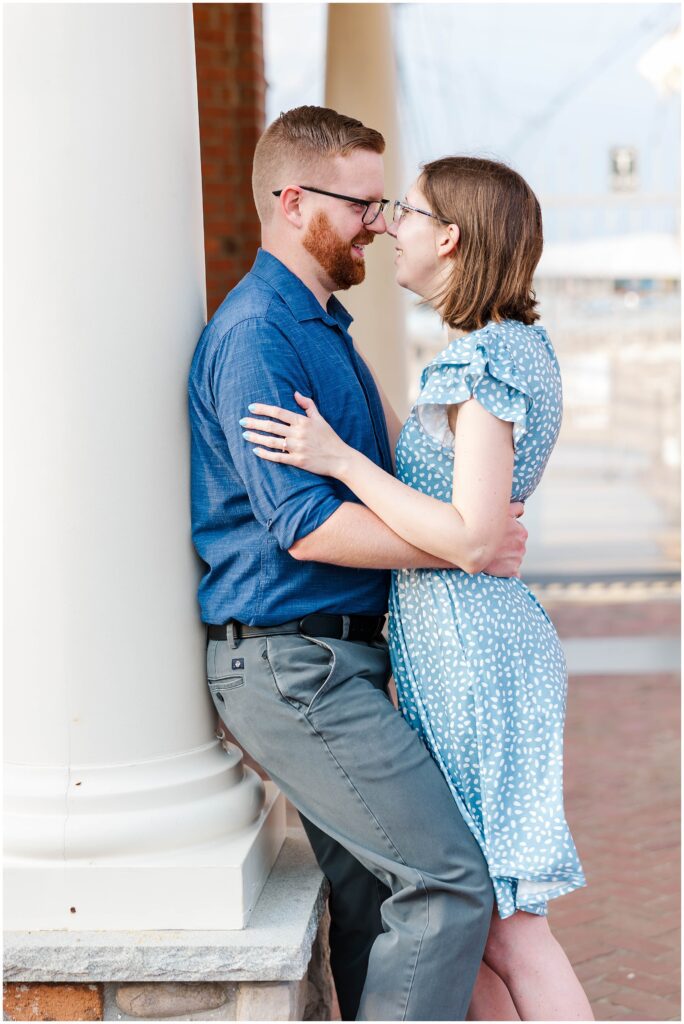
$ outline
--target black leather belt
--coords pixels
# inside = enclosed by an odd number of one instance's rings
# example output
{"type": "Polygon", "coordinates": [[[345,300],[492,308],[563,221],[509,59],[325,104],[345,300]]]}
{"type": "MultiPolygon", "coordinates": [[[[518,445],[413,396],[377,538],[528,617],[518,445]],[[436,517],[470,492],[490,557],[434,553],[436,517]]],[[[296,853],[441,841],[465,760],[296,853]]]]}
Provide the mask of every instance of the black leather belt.
{"type": "Polygon", "coordinates": [[[385,616],[341,615],[322,613],[313,613],[301,619],[263,627],[249,626],[233,620],[224,625],[207,625],[207,640],[230,640],[233,644],[241,639],[251,637],[284,635],[300,633],[306,635],[369,642],[380,636],[385,622],[385,616]]]}

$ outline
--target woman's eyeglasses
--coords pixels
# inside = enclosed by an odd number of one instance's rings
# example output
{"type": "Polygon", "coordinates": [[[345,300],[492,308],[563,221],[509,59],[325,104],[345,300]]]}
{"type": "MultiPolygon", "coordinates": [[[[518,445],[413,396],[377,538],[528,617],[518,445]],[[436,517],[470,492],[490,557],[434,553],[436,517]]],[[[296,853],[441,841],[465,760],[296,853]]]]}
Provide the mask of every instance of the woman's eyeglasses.
{"type": "Polygon", "coordinates": [[[393,226],[398,226],[405,214],[409,212],[419,213],[437,220],[445,224],[450,224],[451,221],[425,210],[420,209],[402,201],[396,200],[393,204],[392,210],[393,214],[392,219],[393,226]]]}

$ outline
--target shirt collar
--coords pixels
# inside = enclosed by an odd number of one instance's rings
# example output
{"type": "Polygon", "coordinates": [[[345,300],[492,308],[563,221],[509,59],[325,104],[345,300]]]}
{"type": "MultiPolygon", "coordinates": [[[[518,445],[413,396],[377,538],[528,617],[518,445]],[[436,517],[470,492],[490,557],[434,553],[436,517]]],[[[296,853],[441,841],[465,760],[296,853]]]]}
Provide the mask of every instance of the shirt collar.
{"type": "Polygon", "coordinates": [[[296,319],[300,322],[312,319],[320,319],[330,326],[338,326],[346,332],[354,319],[335,295],[331,295],[325,311],[311,290],[275,256],[259,248],[254,264],[250,272],[272,286],[287,305],[296,319]]]}

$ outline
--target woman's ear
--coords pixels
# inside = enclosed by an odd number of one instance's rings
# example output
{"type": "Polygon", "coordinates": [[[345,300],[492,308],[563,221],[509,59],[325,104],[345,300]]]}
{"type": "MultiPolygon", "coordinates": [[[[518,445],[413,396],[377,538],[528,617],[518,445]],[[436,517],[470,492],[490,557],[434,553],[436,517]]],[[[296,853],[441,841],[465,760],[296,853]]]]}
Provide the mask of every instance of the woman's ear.
{"type": "Polygon", "coordinates": [[[460,232],[459,227],[455,224],[450,224],[442,228],[438,244],[438,256],[445,256],[451,255],[456,250],[460,237],[460,232]]]}

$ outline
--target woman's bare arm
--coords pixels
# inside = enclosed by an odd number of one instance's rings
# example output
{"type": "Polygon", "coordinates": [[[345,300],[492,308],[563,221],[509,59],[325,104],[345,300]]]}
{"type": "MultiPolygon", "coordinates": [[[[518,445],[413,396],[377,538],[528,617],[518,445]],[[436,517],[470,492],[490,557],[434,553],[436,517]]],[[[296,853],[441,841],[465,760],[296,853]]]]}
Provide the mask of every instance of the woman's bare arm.
{"type": "Polygon", "coordinates": [[[490,562],[506,528],[506,520],[510,515],[514,459],[513,424],[500,420],[488,412],[474,398],[460,405],[448,407],[449,424],[454,436],[454,467],[452,491],[452,503],[468,526],[481,540],[484,567],[490,562]]]}

